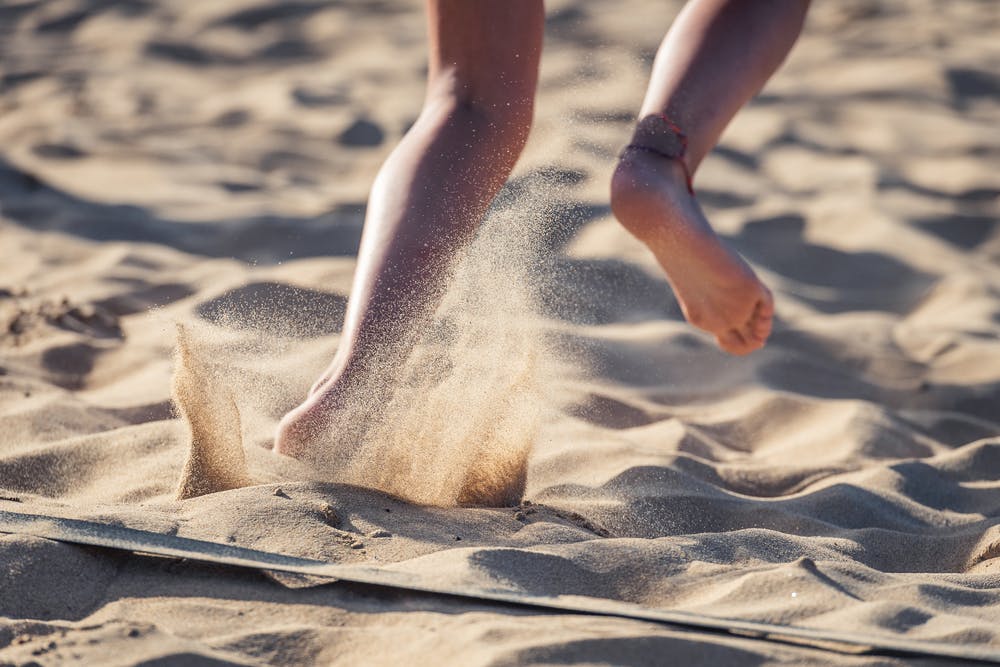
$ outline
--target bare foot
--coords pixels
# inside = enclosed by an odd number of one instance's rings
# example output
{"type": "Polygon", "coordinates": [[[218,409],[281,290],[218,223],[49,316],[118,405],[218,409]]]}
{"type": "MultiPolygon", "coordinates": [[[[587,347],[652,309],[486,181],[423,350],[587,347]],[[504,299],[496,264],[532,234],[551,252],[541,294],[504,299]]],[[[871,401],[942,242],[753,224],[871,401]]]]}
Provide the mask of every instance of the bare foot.
{"type": "Polygon", "coordinates": [[[346,372],[334,364],[331,366],[311,388],[305,400],[281,419],[277,429],[274,452],[315,465],[327,467],[343,465],[357,449],[367,431],[378,419],[389,398],[390,381],[377,382],[370,380],[362,385],[358,374],[346,372]]]}
{"type": "Polygon", "coordinates": [[[311,389],[307,398],[299,405],[284,416],[278,426],[274,449],[275,453],[299,459],[305,462],[314,464],[325,463],[325,454],[333,448],[333,443],[329,441],[332,435],[330,420],[331,416],[343,408],[342,393],[328,381],[324,382],[320,380],[311,389]]]}
{"type": "Polygon", "coordinates": [[[675,160],[637,150],[628,150],[621,159],[612,180],[611,208],[619,221],[651,250],[664,270],[689,323],[714,335],[720,348],[732,354],[744,355],[762,347],[770,333],[774,309],[772,295],[741,256],[724,246],[707,221],[696,200],[687,190],[683,167],[675,160]]]}

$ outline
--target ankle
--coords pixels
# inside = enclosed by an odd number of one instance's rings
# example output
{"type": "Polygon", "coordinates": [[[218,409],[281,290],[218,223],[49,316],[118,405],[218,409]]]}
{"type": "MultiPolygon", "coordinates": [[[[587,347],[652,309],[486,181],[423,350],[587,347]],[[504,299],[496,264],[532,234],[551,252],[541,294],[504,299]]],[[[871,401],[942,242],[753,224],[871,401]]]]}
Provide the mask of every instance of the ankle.
{"type": "Polygon", "coordinates": [[[638,150],[626,150],[622,155],[612,176],[610,200],[612,211],[621,224],[639,239],[647,242],[656,234],[662,231],[663,226],[672,216],[672,210],[692,197],[688,190],[686,169],[677,160],[638,150]]]}

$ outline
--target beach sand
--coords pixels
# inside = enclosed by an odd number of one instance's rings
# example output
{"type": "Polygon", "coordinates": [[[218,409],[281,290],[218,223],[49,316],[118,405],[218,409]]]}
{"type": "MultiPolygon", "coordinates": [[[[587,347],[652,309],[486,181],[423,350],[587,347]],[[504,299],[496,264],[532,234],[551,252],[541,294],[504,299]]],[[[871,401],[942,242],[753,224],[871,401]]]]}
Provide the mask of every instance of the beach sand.
{"type": "MultiPolygon", "coordinates": [[[[643,94],[653,54],[679,3],[550,1],[536,121],[527,149],[380,421],[331,427],[331,465],[313,469],[269,451],[276,421],[299,402],[336,347],[371,179],[420,109],[426,60],[419,2],[5,2],[0,14],[0,509],[58,514],[335,562],[392,567],[448,584],[597,597],[731,618],[1000,648],[1000,39],[1000,16],[992,2],[857,1],[816,4],[789,62],[732,125],[696,177],[698,197],[725,240],[747,257],[777,295],[776,329],[766,349],[744,358],[728,357],[683,320],[655,260],[610,216],[606,185],[643,94]]],[[[899,658],[846,654],[618,619],[558,614],[122,554],[0,533],[0,663],[108,665],[326,664],[903,664],[899,658]]]]}

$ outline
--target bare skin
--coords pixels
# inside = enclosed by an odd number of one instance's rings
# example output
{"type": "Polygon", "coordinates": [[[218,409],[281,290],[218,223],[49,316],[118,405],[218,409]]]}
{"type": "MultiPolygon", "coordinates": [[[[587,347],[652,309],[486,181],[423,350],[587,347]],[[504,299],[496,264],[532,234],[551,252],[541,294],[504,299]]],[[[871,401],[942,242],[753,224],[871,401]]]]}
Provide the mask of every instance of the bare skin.
{"type": "MultiPolygon", "coordinates": [[[[689,144],[682,159],[692,175],[738,109],[756,94],[784,59],[801,30],[808,4],[808,0],[745,1],[735,0],[697,0],[685,6],[660,46],[632,144],[675,155],[676,139],[658,116],[664,114],[685,132],[689,144]]],[[[772,294],[738,253],[724,246],[710,226],[694,196],[687,190],[683,165],[649,151],[626,149],[612,179],[611,196],[612,209],[621,223],[649,247],[665,272],[689,323],[714,335],[719,346],[730,354],[745,355],[763,346],[770,332],[774,309],[772,294]]]]}
{"type": "Polygon", "coordinates": [[[679,165],[655,155],[636,152],[624,156],[614,176],[612,203],[613,211],[624,226],[649,247],[665,272],[688,322],[714,335],[720,348],[732,354],[747,354],[763,346],[770,332],[773,313],[773,299],[769,291],[741,257],[722,243],[706,220],[695,198],[688,192],[683,171],[679,165]]]}
{"type": "MultiPolygon", "coordinates": [[[[281,420],[274,450],[301,459],[316,460],[327,419],[343,407],[356,387],[387,387],[416,334],[438,306],[453,258],[470,241],[493,198],[509,175],[530,133],[545,14],[540,0],[427,0],[430,54],[427,96],[420,117],[382,167],[372,188],[354,282],[338,350],[331,364],[312,389],[308,398],[281,420]]],[[[383,397],[373,396],[368,401],[377,405],[383,397]]]]}
{"type": "MultiPolygon", "coordinates": [[[[428,90],[422,114],[380,170],[372,190],[353,287],[337,354],[303,403],[286,415],[279,426],[275,451],[309,461],[323,460],[325,425],[360,387],[387,387],[418,332],[440,302],[452,258],[471,240],[485,211],[514,166],[530,130],[544,22],[542,0],[427,0],[430,53],[428,90]]],[[[690,0],[660,46],[632,144],[662,150],[652,116],[665,112],[690,138],[683,162],[692,175],[732,117],[779,66],[800,31],[809,0],[690,0]]],[[[689,322],[714,335],[721,349],[744,355],[763,346],[772,328],[773,298],[746,262],[720,242],[685,184],[685,169],[678,160],[635,149],[625,151],[611,182],[612,209],[623,225],[650,248],[666,273],[689,322]]],[[[385,397],[373,395],[368,402],[378,404],[385,397]]]]}

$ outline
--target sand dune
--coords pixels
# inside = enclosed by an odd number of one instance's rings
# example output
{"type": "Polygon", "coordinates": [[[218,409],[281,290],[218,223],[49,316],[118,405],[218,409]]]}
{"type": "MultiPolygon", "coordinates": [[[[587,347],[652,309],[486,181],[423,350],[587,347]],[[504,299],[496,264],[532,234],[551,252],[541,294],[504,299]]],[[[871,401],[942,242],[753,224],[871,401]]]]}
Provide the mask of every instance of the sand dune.
{"type": "MultiPolygon", "coordinates": [[[[747,257],[777,294],[777,327],[767,348],[746,358],[728,358],[686,323],[652,257],[614,222],[607,204],[607,181],[642,95],[653,51],[679,4],[586,0],[550,2],[536,124],[527,149],[382,420],[331,433],[332,465],[312,468],[268,450],[277,420],[300,400],[337,345],[371,178],[420,109],[425,61],[418,3],[65,1],[0,5],[0,508],[60,514],[337,562],[382,565],[461,585],[607,598],[725,617],[1000,648],[1000,137],[1000,18],[991,2],[874,1],[818,3],[787,66],[736,120],[697,176],[698,197],[727,241],[747,257]],[[194,353],[175,381],[189,403],[170,401],[179,322],[194,353]]],[[[614,619],[576,617],[122,555],[25,536],[0,535],[0,662],[18,664],[464,664],[739,664],[904,664],[898,657],[846,654],[614,619]]]]}

